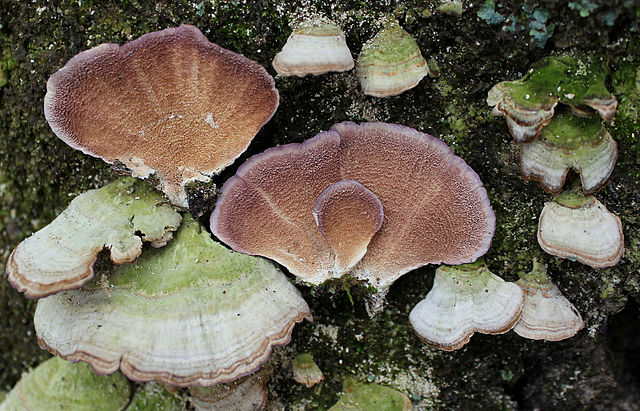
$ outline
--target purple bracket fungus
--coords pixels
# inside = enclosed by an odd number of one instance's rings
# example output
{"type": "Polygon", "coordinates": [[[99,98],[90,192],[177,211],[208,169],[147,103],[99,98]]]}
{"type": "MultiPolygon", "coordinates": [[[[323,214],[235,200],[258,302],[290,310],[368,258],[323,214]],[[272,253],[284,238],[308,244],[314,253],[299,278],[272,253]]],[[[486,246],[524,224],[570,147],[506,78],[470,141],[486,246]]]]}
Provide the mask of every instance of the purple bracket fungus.
{"type": "Polygon", "coordinates": [[[350,271],[362,258],[366,254],[368,245],[372,238],[382,225],[384,216],[382,204],[374,194],[359,183],[351,180],[343,180],[329,186],[316,200],[312,213],[321,233],[331,248],[335,256],[334,272],[339,276],[350,271]]]}
{"type": "Polygon", "coordinates": [[[293,362],[293,372],[295,381],[309,388],[320,382],[324,379],[324,375],[314,360],[312,354],[308,353],[304,353],[298,355],[293,362]]]}
{"type": "Polygon", "coordinates": [[[544,126],[548,124],[553,116],[555,107],[559,102],[568,105],[576,115],[589,117],[596,111],[605,121],[612,121],[617,107],[617,99],[605,88],[606,70],[603,62],[592,59],[578,59],[573,57],[562,56],[546,58],[535,64],[526,76],[519,80],[502,82],[496,85],[488,92],[487,104],[493,107],[492,115],[506,117],[509,129],[516,142],[523,143],[535,140],[544,126]]]}
{"type": "Polygon", "coordinates": [[[305,22],[295,29],[280,52],[275,57],[272,64],[277,73],[282,76],[296,76],[303,77],[307,75],[319,75],[328,72],[341,72],[349,70],[355,66],[351,53],[346,44],[344,32],[337,25],[326,22],[321,19],[314,19],[305,22]]]}
{"type": "Polygon", "coordinates": [[[583,191],[590,194],[600,189],[606,182],[613,170],[618,156],[618,149],[617,144],[598,118],[581,118],[569,113],[556,115],[544,130],[536,141],[522,144],[521,159],[522,172],[525,178],[539,181],[545,190],[557,194],[562,190],[568,172],[571,167],[580,173],[583,191]]]}
{"type": "Polygon", "coordinates": [[[365,94],[377,97],[386,97],[398,95],[416,86],[429,72],[429,68],[416,42],[411,35],[399,26],[397,22],[390,23],[364,45],[358,57],[356,68],[356,73],[362,89],[365,94]]]}
{"type": "Polygon", "coordinates": [[[189,386],[190,400],[196,411],[259,411],[266,410],[268,405],[267,389],[266,385],[273,372],[273,368],[268,365],[263,367],[256,373],[226,384],[219,384],[209,387],[189,386]]]}
{"type": "Polygon", "coordinates": [[[537,340],[558,341],[572,337],[585,326],[578,310],[564,296],[556,285],[552,283],[546,271],[546,266],[534,260],[532,270],[515,283],[522,288],[524,295],[524,304],[521,318],[513,329],[517,334],[525,338],[537,340]]]}
{"type": "Polygon", "coordinates": [[[415,332],[422,341],[435,347],[448,351],[458,350],[468,342],[474,333],[501,334],[510,330],[520,318],[524,301],[523,291],[516,284],[505,281],[489,271],[483,261],[454,267],[442,266],[436,270],[433,286],[426,298],[417,304],[410,313],[409,320],[415,332]]]}
{"type": "MultiPolygon", "coordinates": [[[[434,137],[404,126],[382,123],[355,124],[345,121],[301,144],[290,144],[270,149],[251,158],[239,168],[237,174],[226,182],[211,217],[211,231],[235,250],[276,260],[305,282],[317,284],[342,275],[341,268],[351,266],[355,258],[348,257],[345,264],[336,254],[341,248],[334,249],[336,243],[363,244],[368,236],[373,235],[364,255],[350,272],[355,277],[367,280],[382,293],[401,275],[426,264],[459,264],[474,261],[489,249],[495,226],[495,216],[479,177],[462,159],[454,155],[446,144],[434,137]],[[350,216],[346,218],[335,211],[318,219],[330,242],[325,239],[314,221],[313,209],[327,200],[320,197],[324,191],[340,193],[350,216]],[[384,211],[384,222],[376,233],[378,213],[375,198],[379,199],[384,211]],[[362,214],[356,218],[357,212],[353,207],[358,204],[362,214]],[[336,192],[339,187],[350,189],[336,192]]],[[[349,255],[360,254],[350,250],[349,255]]]]}
{"type": "Polygon", "coordinates": [[[87,191],[74,199],[70,204],[54,221],[19,244],[9,257],[6,268],[9,282],[29,298],[41,298],[61,291],[80,287],[94,278],[93,265],[99,252],[105,248],[110,250],[111,260],[116,264],[129,263],[135,261],[142,251],[142,241],[148,241],[155,247],[162,247],[170,240],[181,221],[181,216],[170,205],[162,204],[164,200],[161,194],[132,178],[123,178],[100,189],[87,191]]]}
{"type": "Polygon", "coordinates": [[[298,291],[270,261],[236,253],[213,241],[205,230],[188,216],[177,234],[176,238],[166,247],[144,253],[136,263],[118,266],[109,272],[108,284],[93,283],[83,289],[64,292],[39,300],[34,317],[35,328],[40,346],[66,359],[89,362],[98,374],[108,374],[120,369],[128,378],[138,381],[155,380],[165,384],[177,386],[201,385],[205,386],[231,381],[255,371],[268,359],[273,347],[288,343],[295,324],[305,319],[312,320],[310,310],[298,291]]]}
{"type": "Polygon", "coordinates": [[[122,46],[115,44],[103,44],[75,56],[48,80],[45,101],[45,116],[55,134],[72,147],[110,163],[120,161],[132,170],[134,176],[144,178],[155,172],[161,183],[162,189],[173,203],[184,207],[188,205],[183,185],[191,181],[206,181],[230,164],[245,150],[254,136],[276,111],[279,99],[272,77],[257,63],[212,43],[194,26],[183,25],[144,35],[122,46]]]}
{"type": "Polygon", "coordinates": [[[537,235],[538,241],[543,250],[550,254],[560,257],[578,261],[594,268],[603,268],[616,265],[621,258],[624,251],[624,237],[620,219],[611,212],[593,196],[584,196],[578,187],[556,196],[551,202],[546,203],[540,216],[537,235]]]}

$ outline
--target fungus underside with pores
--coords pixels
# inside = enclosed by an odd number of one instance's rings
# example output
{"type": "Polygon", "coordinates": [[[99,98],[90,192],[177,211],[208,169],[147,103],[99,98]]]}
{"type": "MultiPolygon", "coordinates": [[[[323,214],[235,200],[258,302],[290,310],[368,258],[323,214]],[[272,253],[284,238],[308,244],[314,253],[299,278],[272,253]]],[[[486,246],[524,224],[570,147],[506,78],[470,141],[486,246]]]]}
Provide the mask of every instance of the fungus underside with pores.
{"type": "Polygon", "coordinates": [[[312,317],[308,307],[298,291],[272,263],[266,260],[233,252],[211,239],[209,234],[196,222],[186,215],[185,221],[173,240],[164,248],[145,252],[135,264],[122,265],[109,270],[108,284],[93,283],[82,289],[63,292],[38,301],[34,321],[40,345],[68,360],[89,362],[99,374],[108,374],[120,369],[128,378],[138,381],[154,380],[174,386],[207,385],[230,381],[255,371],[267,360],[274,346],[286,344],[296,323],[312,317]]]}
{"type": "Polygon", "coordinates": [[[122,46],[115,44],[103,44],[75,56],[48,80],[45,101],[45,116],[56,135],[72,147],[111,163],[120,161],[130,168],[134,176],[144,178],[155,172],[160,181],[162,189],[174,204],[187,207],[187,200],[184,185],[192,180],[206,181],[230,164],[245,150],[254,136],[276,111],[279,98],[273,79],[261,65],[212,43],[195,26],[183,25],[144,35],[122,46]]]}
{"type": "Polygon", "coordinates": [[[414,307],[410,314],[409,320],[414,330],[420,339],[428,344],[447,351],[457,350],[466,344],[474,333],[500,334],[508,331],[513,327],[520,317],[524,300],[523,292],[516,284],[505,281],[491,272],[483,262],[479,262],[458,266],[441,266],[436,271],[433,286],[425,298],[414,307]]]}
{"type": "Polygon", "coordinates": [[[606,89],[605,84],[606,71],[603,62],[597,61],[595,57],[580,59],[572,57],[561,56],[546,58],[535,64],[526,76],[519,80],[502,82],[494,86],[489,92],[487,102],[493,109],[492,114],[506,117],[508,127],[516,142],[524,143],[535,140],[544,126],[549,123],[559,102],[568,105],[577,115],[590,116],[595,110],[605,121],[611,121],[615,114],[617,103],[615,96],[606,89]]]}
{"type": "Polygon", "coordinates": [[[163,196],[144,183],[132,178],[122,178],[100,189],[90,190],[75,198],[70,204],[54,221],[19,244],[9,257],[6,270],[9,282],[28,297],[39,298],[65,290],[77,288],[94,278],[93,266],[99,252],[104,248],[109,248],[112,262],[118,264],[134,262],[142,251],[142,241],[148,241],[155,247],[162,247],[170,240],[181,221],[181,216],[170,205],[164,204],[163,196]]]}
{"type": "MultiPolygon", "coordinates": [[[[400,276],[420,266],[439,263],[458,264],[474,261],[488,250],[494,230],[495,216],[478,175],[441,140],[407,127],[384,123],[355,124],[345,121],[301,144],[291,144],[270,149],[247,160],[233,177],[226,182],[211,218],[211,229],[216,236],[238,251],[269,257],[282,264],[303,281],[318,284],[343,274],[334,270],[336,254],[318,229],[312,211],[319,196],[331,185],[346,180],[354,180],[380,200],[385,221],[372,238],[363,257],[350,272],[355,277],[366,280],[383,293],[400,276]]],[[[339,232],[338,223],[343,225],[343,231],[360,229],[370,233],[373,226],[364,224],[354,228],[352,219],[333,220],[333,232],[339,232]]],[[[369,210],[358,207],[361,212],[369,210]]]]}
{"type": "Polygon", "coordinates": [[[603,268],[616,265],[620,260],[624,251],[624,236],[620,219],[615,215],[608,211],[606,207],[593,196],[585,196],[579,188],[574,188],[558,195],[551,201],[546,203],[540,216],[537,236],[539,244],[547,253],[560,257],[578,261],[594,268],[603,268]]]}

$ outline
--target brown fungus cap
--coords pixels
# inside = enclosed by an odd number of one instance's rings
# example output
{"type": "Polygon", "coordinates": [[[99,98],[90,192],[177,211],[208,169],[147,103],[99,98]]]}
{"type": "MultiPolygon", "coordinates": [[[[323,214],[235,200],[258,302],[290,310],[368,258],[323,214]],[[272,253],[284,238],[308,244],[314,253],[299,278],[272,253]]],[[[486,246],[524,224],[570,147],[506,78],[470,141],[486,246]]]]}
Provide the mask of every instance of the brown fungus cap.
{"type": "Polygon", "coordinates": [[[211,226],[213,233],[236,250],[269,257],[281,263],[302,280],[316,284],[341,275],[334,270],[335,257],[331,248],[316,226],[312,212],[318,198],[330,185],[342,180],[354,180],[372,192],[381,202],[384,212],[384,223],[372,238],[365,255],[351,272],[357,277],[366,280],[384,292],[400,275],[426,264],[459,264],[473,261],[486,252],[494,232],[495,218],[484,188],[477,174],[439,139],[404,126],[384,123],[356,123],[344,122],[302,144],[292,144],[270,149],[249,159],[225,185],[211,218],[211,226]]]}
{"type": "Polygon", "coordinates": [[[183,187],[188,181],[206,180],[233,162],[246,148],[259,129],[271,118],[278,105],[279,97],[272,77],[257,63],[208,41],[196,27],[188,25],[147,34],[122,46],[115,44],[103,44],[78,54],[48,80],[45,101],[45,116],[56,135],[72,147],[111,163],[119,160],[132,170],[133,175],[144,178],[156,172],[163,190],[174,203],[183,206],[188,205],[183,187]]]}

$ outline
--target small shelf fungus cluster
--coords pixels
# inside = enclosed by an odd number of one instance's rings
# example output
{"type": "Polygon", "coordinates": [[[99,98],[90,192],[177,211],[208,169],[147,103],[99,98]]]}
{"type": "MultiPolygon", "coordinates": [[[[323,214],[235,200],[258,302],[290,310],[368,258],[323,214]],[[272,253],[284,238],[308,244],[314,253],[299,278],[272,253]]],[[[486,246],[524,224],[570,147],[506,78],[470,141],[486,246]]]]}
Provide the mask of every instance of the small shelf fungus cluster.
{"type": "Polygon", "coordinates": [[[478,175],[441,140],[407,127],[384,123],[356,123],[344,122],[300,144],[290,144],[270,149],[247,160],[224,185],[211,218],[211,230],[218,238],[238,251],[270,258],[283,265],[304,282],[316,284],[348,274],[367,281],[384,295],[392,283],[403,274],[426,264],[460,264],[474,261],[488,250],[495,227],[495,216],[478,175]]]}
{"type": "MultiPolygon", "coordinates": [[[[356,64],[356,75],[365,94],[377,97],[386,97],[398,95],[416,86],[429,72],[429,68],[415,40],[395,20],[384,20],[382,29],[371,39],[363,45],[356,64]]],[[[281,51],[277,54],[272,63],[275,70],[282,76],[296,76],[317,75],[329,72],[341,72],[351,70],[354,66],[354,62],[345,40],[345,35],[340,27],[321,18],[316,18],[302,23],[294,30],[281,51]]]]}
{"type": "Polygon", "coordinates": [[[618,264],[624,249],[624,238],[619,219],[607,211],[606,207],[591,195],[603,187],[612,173],[618,156],[618,145],[607,130],[603,121],[612,122],[617,108],[617,99],[605,87],[607,69],[604,62],[591,59],[562,56],[546,58],[536,64],[522,80],[500,82],[489,91],[487,102],[493,108],[493,115],[505,116],[510,131],[515,141],[521,145],[521,167],[523,176],[528,179],[539,181],[545,190],[554,194],[561,193],[570,168],[579,173],[581,189],[575,188],[547,203],[540,218],[538,240],[545,252],[564,258],[576,259],[595,268],[603,268],[618,264]]]}

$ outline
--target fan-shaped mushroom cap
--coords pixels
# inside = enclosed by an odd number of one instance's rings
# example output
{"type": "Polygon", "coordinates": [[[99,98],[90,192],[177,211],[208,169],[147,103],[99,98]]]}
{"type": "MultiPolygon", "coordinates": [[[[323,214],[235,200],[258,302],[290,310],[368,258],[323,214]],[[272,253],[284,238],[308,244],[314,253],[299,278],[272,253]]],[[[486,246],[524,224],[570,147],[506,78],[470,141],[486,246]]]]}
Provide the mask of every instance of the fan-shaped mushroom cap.
{"type": "Polygon", "coordinates": [[[394,389],[380,385],[374,384],[364,384],[350,378],[346,378],[343,384],[344,394],[340,395],[338,402],[329,409],[330,411],[367,410],[406,411],[414,410],[413,406],[409,398],[402,393],[394,389]]]}
{"type": "Polygon", "coordinates": [[[499,83],[489,91],[487,103],[493,107],[492,115],[505,115],[510,130],[516,142],[523,143],[533,141],[539,134],[543,126],[549,123],[554,113],[554,109],[558,102],[569,105],[576,114],[589,117],[593,108],[606,121],[612,121],[617,105],[617,100],[605,87],[605,72],[601,62],[564,56],[546,58],[535,64],[526,76],[519,80],[499,83]]]}
{"type": "Polygon", "coordinates": [[[417,44],[413,37],[398,25],[394,23],[383,29],[364,45],[358,57],[356,68],[356,73],[362,89],[365,94],[377,97],[385,97],[397,95],[416,86],[429,72],[428,65],[423,57],[417,44]]]}
{"type": "Polygon", "coordinates": [[[170,240],[181,221],[181,216],[171,206],[164,204],[163,196],[143,183],[131,178],[123,178],[98,190],[90,190],[74,199],[70,204],[54,221],[19,244],[9,257],[6,269],[9,282],[28,297],[39,298],[65,290],[78,288],[93,278],[93,265],[99,252],[105,247],[110,249],[111,260],[117,264],[135,261],[142,251],[142,242],[147,241],[157,248],[163,246],[170,240]]]}
{"type": "Polygon", "coordinates": [[[313,214],[319,230],[329,244],[335,255],[335,264],[333,270],[340,275],[351,270],[356,263],[365,255],[369,243],[374,234],[379,230],[383,222],[384,215],[382,205],[377,197],[358,182],[351,180],[343,180],[327,187],[314,203],[313,214]]]}
{"type": "Polygon", "coordinates": [[[322,192],[332,184],[346,179],[357,181],[373,193],[381,201],[384,212],[384,222],[369,244],[367,253],[351,272],[359,278],[366,279],[378,289],[385,290],[401,275],[425,264],[459,264],[476,260],[488,250],[494,230],[495,218],[484,188],[476,173],[440,140],[407,127],[383,123],[366,123],[359,125],[345,121],[301,144],[292,144],[270,149],[251,158],[239,168],[237,174],[226,182],[211,218],[211,229],[216,236],[236,250],[266,256],[279,262],[304,281],[317,284],[341,274],[334,271],[335,259],[331,248],[317,228],[312,213],[314,204],[322,192]]]}
{"type": "Polygon", "coordinates": [[[574,259],[593,268],[603,268],[616,265],[621,258],[624,250],[624,237],[620,220],[617,216],[609,212],[605,206],[592,196],[585,197],[579,190],[573,189],[555,197],[553,201],[546,203],[540,216],[537,235],[538,241],[543,250],[550,254],[563,258],[574,259]]]}
{"type": "Polygon", "coordinates": [[[120,369],[128,378],[139,381],[155,380],[175,386],[206,385],[230,381],[254,371],[269,357],[272,347],[288,343],[294,324],[312,316],[308,307],[297,290],[273,264],[265,260],[232,252],[213,240],[199,225],[188,217],[175,238],[166,248],[148,251],[134,264],[116,267],[108,279],[112,287],[106,290],[96,283],[84,289],[65,292],[40,300],[35,313],[34,322],[40,345],[68,360],[89,362],[98,373],[107,374],[120,369]]]}
{"type": "Polygon", "coordinates": [[[308,388],[318,383],[324,379],[324,375],[314,360],[312,354],[308,353],[304,353],[298,355],[293,362],[293,372],[295,381],[306,386],[308,388]]]}
{"type": "Polygon", "coordinates": [[[494,274],[481,261],[476,263],[453,267],[441,266],[436,271],[433,286],[426,298],[417,304],[410,313],[409,321],[419,338],[425,343],[447,351],[456,350],[467,344],[474,332],[493,334],[500,334],[509,331],[520,318],[524,299],[522,290],[514,283],[506,282],[494,274]]]}
{"type": "Polygon", "coordinates": [[[521,318],[513,329],[517,334],[525,338],[537,340],[557,341],[569,338],[573,336],[584,327],[584,323],[578,311],[564,296],[556,285],[552,283],[546,272],[546,266],[534,260],[532,271],[516,282],[524,290],[524,302],[521,318]]]}
{"type": "Polygon", "coordinates": [[[183,26],[150,33],[124,45],[104,44],[78,54],[48,80],[45,101],[45,116],[56,135],[72,147],[110,163],[119,160],[132,170],[134,176],[144,178],[155,172],[161,181],[163,190],[174,204],[187,206],[184,186],[188,181],[206,180],[229,165],[244,151],[260,128],[269,120],[277,108],[279,97],[272,77],[257,63],[212,43],[194,26],[183,26]]]}
{"type": "Polygon", "coordinates": [[[564,115],[560,114],[555,116],[548,126],[544,128],[539,139],[533,142],[522,144],[521,162],[522,172],[525,178],[540,181],[544,189],[555,194],[560,192],[565,181],[569,168],[573,168],[580,173],[583,190],[588,194],[595,192],[603,186],[614,169],[618,153],[617,144],[598,118],[580,118],[571,114],[564,115]]]}
{"type": "Polygon", "coordinates": [[[205,387],[193,386],[189,387],[192,402],[196,411],[259,411],[267,409],[268,401],[266,385],[272,373],[273,369],[269,366],[265,366],[259,372],[227,384],[219,384],[209,387],[205,387]]]}
{"type": "Polygon", "coordinates": [[[328,72],[341,72],[349,70],[355,66],[351,53],[346,44],[344,32],[337,25],[326,22],[321,19],[314,19],[303,23],[291,34],[282,50],[277,54],[272,63],[275,70],[282,76],[296,76],[303,77],[309,74],[318,75],[328,72]]]}
{"type": "Polygon", "coordinates": [[[127,380],[119,373],[109,376],[98,376],[85,364],[74,364],[53,356],[39,365],[28,374],[24,375],[0,405],[0,411],[29,410],[54,410],[85,409],[111,411],[124,409],[129,401],[131,388],[127,380]]]}

